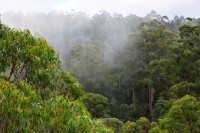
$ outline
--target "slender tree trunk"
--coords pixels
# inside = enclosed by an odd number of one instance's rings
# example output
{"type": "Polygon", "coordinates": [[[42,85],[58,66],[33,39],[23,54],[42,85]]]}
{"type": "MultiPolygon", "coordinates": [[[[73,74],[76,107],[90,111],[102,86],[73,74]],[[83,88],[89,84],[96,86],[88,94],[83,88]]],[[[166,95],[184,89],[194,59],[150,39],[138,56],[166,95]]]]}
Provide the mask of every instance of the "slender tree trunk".
{"type": "Polygon", "coordinates": [[[13,63],[12,66],[9,77],[9,81],[10,80],[13,74],[15,69],[16,63],[13,63]]]}
{"type": "Polygon", "coordinates": [[[136,89],[132,88],[132,96],[133,104],[135,101],[135,90],[136,89]]]}
{"type": "Polygon", "coordinates": [[[152,121],[152,115],[153,109],[153,105],[154,93],[155,91],[152,85],[149,84],[149,120],[152,121]]]}

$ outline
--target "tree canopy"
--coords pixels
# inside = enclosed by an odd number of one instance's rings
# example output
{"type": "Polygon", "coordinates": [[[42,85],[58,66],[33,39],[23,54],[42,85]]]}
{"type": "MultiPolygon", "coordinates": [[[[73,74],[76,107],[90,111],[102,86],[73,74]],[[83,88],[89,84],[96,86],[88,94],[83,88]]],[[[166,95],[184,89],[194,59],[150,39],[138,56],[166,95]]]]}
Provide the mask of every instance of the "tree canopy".
{"type": "Polygon", "coordinates": [[[123,16],[119,14],[110,14],[105,11],[101,11],[100,13],[90,17],[83,13],[59,13],[53,12],[46,14],[39,13],[20,16],[16,17],[16,13],[7,13],[3,14],[4,21],[9,23],[10,20],[16,20],[15,24],[21,28],[27,27],[31,30],[19,30],[0,24],[0,72],[1,88],[0,92],[2,100],[1,104],[3,108],[1,113],[2,119],[0,127],[2,131],[10,131],[29,132],[33,131],[56,132],[111,132],[124,133],[143,132],[156,133],[177,132],[181,133],[190,132],[199,132],[199,121],[200,73],[200,19],[180,16],[175,16],[173,20],[161,15],[154,11],[151,12],[144,17],[140,17],[133,15],[123,16]],[[29,113],[35,109],[40,113],[34,114],[29,113]],[[56,52],[53,47],[55,47],[60,53],[56,52]],[[15,115],[21,119],[14,118],[15,115]],[[40,129],[35,127],[41,125],[40,129]],[[4,103],[3,99],[8,99],[4,103]],[[53,121],[48,124],[48,120],[53,121]],[[61,60],[58,58],[61,54],[61,60]],[[42,37],[46,37],[48,41],[42,37]],[[19,123],[23,123],[20,127],[19,123]],[[14,125],[12,128],[10,124],[14,125]]]}

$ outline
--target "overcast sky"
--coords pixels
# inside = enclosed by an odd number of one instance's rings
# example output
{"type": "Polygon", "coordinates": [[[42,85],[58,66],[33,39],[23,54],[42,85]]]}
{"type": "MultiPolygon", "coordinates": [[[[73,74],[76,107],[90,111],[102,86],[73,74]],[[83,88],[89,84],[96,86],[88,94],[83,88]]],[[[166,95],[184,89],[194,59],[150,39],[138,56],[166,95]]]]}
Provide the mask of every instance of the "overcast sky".
{"type": "Polygon", "coordinates": [[[154,10],[158,13],[162,15],[166,15],[170,18],[172,18],[176,15],[180,16],[182,15],[186,17],[193,17],[200,18],[200,0],[0,0],[0,13],[11,10],[16,11],[16,12],[21,11],[25,13],[30,12],[49,12],[53,10],[58,10],[69,11],[73,9],[76,11],[81,11],[91,16],[96,13],[97,13],[102,10],[104,10],[112,14],[115,13],[119,13],[125,16],[131,14],[129,13],[135,14],[139,16],[144,16],[152,10],[154,10]]]}

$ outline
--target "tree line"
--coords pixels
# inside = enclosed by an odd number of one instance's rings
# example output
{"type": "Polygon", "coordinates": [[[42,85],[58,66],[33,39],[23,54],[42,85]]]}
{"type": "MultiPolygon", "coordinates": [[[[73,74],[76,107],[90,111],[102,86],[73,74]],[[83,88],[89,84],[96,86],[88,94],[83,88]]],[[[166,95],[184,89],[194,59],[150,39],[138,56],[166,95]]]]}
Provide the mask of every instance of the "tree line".
{"type": "MultiPolygon", "coordinates": [[[[42,97],[48,96],[50,91],[44,87],[52,88],[59,88],[51,83],[70,82],[63,79],[58,76],[57,81],[48,82],[55,78],[56,64],[61,64],[59,69],[63,68],[67,70],[80,81],[87,93],[83,99],[85,106],[93,117],[98,118],[103,118],[103,121],[106,125],[114,128],[115,132],[195,132],[199,132],[199,120],[198,116],[199,108],[199,71],[200,47],[199,42],[200,26],[200,19],[179,17],[177,16],[172,20],[153,11],[144,17],[139,17],[135,15],[131,15],[124,17],[119,14],[111,15],[103,10],[100,14],[97,14],[90,18],[83,13],[69,14],[65,13],[61,14],[52,13],[46,14],[30,14],[30,16],[19,16],[21,21],[15,23],[20,27],[27,27],[36,33],[35,36],[45,36],[61,54],[63,64],[54,60],[54,56],[50,61],[51,54],[43,52],[37,54],[41,49],[30,43],[30,47],[25,46],[29,52],[16,58],[23,62],[22,63],[13,61],[20,52],[13,55],[11,53],[5,60],[5,65],[1,68],[8,74],[8,78],[13,81],[19,81],[25,71],[24,79],[35,87],[43,87],[42,92],[42,97]],[[36,54],[33,61],[36,64],[28,66],[29,63],[24,62],[29,55],[33,50],[29,48],[35,47],[36,54]],[[39,68],[44,62],[47,62],[47,66],[42,67],[42,70],[34,70],[39,68]],[[16,66],[23,68],[22,73],[16,66]],[[11,70],[6,72],[5,66],[11,70]],[[48,65],[48,61],[55,62],[48,65]],[[12,68],[17,70],[12,72],[12,68]],[[34,77],[29,79],[28,76],[34,77]],[[40,81],[44,78],[44,82],[40,81]],[[46,76],[45,73],[50,75],[46,76]],[[42,57],[36,57],[43,55],[42,57]]],[[[10,19],[16,19],[11,14],[7,13],[8,18],[2,19],[12,25],[10,19]]],[[[38,39],[37,45],[45,43],[44,39],[38,39]]],[[[63,91],[67,93],[69,92],[78,93],[71,90],[63,91]]],[[[30,34],[27,30],[23,33],[30,34]]]]}

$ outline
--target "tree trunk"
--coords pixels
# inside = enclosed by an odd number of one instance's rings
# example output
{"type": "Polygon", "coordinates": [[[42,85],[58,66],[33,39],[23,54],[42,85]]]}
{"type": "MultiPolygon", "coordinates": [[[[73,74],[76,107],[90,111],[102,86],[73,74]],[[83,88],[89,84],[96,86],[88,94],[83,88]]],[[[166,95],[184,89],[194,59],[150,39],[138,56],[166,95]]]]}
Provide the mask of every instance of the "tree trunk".
{"type": "Polygon", "coordinates": [[[12,66],[9,77],[9,81],[10,80],[14,72],[16,64],[14,63],[13,62],[12,66]]]}
{"type": "Polygon", "coordinates": [[[153,103],[154,95],[155,91],[152,85],[149,84],[149,120],[152,121],[152,117],[153,107],[153,103]]]}

